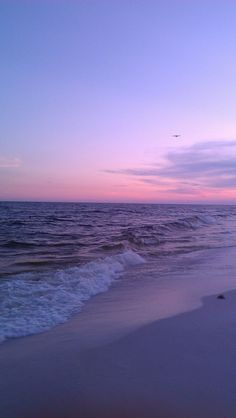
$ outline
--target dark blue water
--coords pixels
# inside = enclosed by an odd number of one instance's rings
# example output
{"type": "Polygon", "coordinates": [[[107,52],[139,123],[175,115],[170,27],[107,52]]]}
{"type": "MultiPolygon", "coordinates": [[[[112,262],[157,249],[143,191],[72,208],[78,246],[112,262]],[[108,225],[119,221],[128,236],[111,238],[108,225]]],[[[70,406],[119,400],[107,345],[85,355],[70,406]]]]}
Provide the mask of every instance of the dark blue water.
{"type": "Polygon", "coordinates": [[[165,205],[111,204],[52,203],[0,202],[0,307],[1,313],[0,338],[14,337],[44,331],[59,323],[63,322],[81,309],[86,300],[95,294],[107,290],[112,282],[122,275],[124,271],[140,264],[157,261],[159,266],[165,258],[204,249],[236,246],[236,206],[165,205]]]}
{"type": "Polygon", "coordinates": [[[15,203],[0,203],[0,268],[1,276],[27,271],[68,267],[80,264],[110,254],[115,254],[123,250],[130,249],[144,255],[159,255],[165,253],[189,251],[196,249],[221,245],[224,239],[224,245],[231,242],[230,234],[236,215],[236,206],[205,206],[113,204],[45,203],[15,203]]]}

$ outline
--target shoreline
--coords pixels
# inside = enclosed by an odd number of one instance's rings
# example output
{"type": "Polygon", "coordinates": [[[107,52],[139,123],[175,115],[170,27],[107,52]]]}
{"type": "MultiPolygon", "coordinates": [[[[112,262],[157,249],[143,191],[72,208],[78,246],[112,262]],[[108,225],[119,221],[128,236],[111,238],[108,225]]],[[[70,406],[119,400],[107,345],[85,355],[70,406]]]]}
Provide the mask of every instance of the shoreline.
{"type": "Polygon", "coordinates": [[[202,306],[190,311],[168,318],[158,320],[143,326],[113,342],[87,349],[80,346],[78,336],[70,334],[55,338],[56,333],[41,334],[4,344],[0,348],[1,375],[0,380],[0,414],[6,418],[88,418],[107,417],[168,418],[236,418],[236,403],[234,399],[236,370],[235,359],[236,335],[235,331],[236,317],[236,290],[225,293],[226,300],[219,300],[216,296],[204,297],[202,306]]]}

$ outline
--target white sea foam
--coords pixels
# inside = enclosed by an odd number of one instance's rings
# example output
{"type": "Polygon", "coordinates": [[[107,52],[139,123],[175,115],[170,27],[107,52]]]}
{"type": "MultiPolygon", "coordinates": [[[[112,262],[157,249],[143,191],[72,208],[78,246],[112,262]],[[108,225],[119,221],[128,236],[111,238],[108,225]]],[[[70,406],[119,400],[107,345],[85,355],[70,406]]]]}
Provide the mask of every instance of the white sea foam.
{"type": "Polygon", "coordinates": [[[92,296],[107,290],[112,283],[121,275],[125,268],[144,263],[144,259],[134,252],[130,250],[119,254],[96,261],[90,262],[83,266],[70,268],[48,273],[31,273],[21,274],[3,281],[0,285],[0,341],[13,337],[19,337],[46,331],[56,325],[64,322],[75,313],[80,311],[84,303],[92,296]]]}

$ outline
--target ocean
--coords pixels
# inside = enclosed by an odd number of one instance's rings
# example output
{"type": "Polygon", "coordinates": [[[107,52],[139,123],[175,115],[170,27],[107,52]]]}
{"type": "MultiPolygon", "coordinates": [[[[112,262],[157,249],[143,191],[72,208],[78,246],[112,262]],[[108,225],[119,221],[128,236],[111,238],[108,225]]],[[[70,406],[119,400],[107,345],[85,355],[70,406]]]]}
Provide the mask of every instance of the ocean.
{"type": "Polygon", "coordinates": [[[192,205],[64,203],[20,202],[0,202],[0,341],[45,332],[79,314],[87,302],[94,296],[102,292],[109,294],[114,286],[125,285],[133,295],[138,286],[143,293],[150,282],[171,292],[178,288],[195,289],[201,287],[199,297],[215,291],[236,287],[235,269],[230,270],[227,255],[232,247],[236,247],[236,206],[192,205]],[[204,265],[209,265],[207,270],[214,273],[199,282],[196,272],[204,265]],[[218,275],[220,258],[221,274],[218,275]],[[190,275],[194,265],[195,274],[190,275]],[[227,271],[226,276],[221,271],[227,271]]]}

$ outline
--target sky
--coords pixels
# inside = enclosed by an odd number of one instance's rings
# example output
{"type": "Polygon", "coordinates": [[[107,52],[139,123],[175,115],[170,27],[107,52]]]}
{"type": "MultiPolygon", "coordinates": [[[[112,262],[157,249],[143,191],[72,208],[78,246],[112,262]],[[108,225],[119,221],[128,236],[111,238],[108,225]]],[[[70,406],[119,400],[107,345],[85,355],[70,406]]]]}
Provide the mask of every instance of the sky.
{"type": "Polygon", "coordinates": [[[236,203],[236,24],[236,1],[229,0],[47,0],[22,1],[0,0],[0,120],[0,200],[67,201],[178,203],[236,203]],[[175,139],[174,134],[182,135],[175,139]]]}

